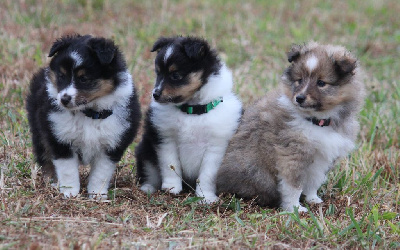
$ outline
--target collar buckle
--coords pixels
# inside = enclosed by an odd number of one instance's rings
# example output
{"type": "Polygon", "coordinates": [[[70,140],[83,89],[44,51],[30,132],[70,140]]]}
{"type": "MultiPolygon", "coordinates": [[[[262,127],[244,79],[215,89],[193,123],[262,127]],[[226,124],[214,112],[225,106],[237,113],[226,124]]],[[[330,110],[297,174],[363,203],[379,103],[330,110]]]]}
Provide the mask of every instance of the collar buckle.
{"type": "Polygon", "coordinates": [[[319,119],[315,117],[310,117],[306,118],[306,120],[310,121],[315,125],[322,127],[327,126],[329,126],[331,122],[331,119],[330,118],[324,119],[319,119]]]}
{"type": "Polygon", "coordinates": [[[213,101],[204,105],[192,105],[184,104],[176,107],[178,108],[183,112],[187,113],[188,114],[195,114],[199,115],[207,113],[213,109],[217,106],[222,102],[223,102],[223,98],[221,96],[220,98],[213,101]]]}

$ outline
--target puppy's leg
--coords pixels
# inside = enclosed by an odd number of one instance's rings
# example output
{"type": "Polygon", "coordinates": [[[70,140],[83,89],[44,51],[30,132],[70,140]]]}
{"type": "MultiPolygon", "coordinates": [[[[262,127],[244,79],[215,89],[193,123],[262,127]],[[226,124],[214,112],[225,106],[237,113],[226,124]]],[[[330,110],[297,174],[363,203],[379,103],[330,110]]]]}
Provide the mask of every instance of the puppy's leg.
{"type": "Polygon", "coordinates": [[[116,164],[108,158],[105,154],[101,154],[96,158],[93,161],[91,165],[91,170],[89,176],[89,180],[87,190],[88,190],[89,198],[94,198],[107,199],[107,193],[110,181],[114,173],[116,166],[116,164]]]}
{"type": "Polygon", "coordinates": [[[297,188],[292,185],[285,180],[286,179],[281,179],[280,183],[279,181],[278,189],[281,195],[281,207],[285,210],[290,212],[294,212],[294,207],[298,207],[298,211],[301,212],[308,212],[307,208],[304,207],[300,205],[299,201],[302,190],[300,187],[297,188]]]}
{"type": "Polygon", "coordinates": [[[216,194],[216,179],[218,171],[223,159],[226,148],[226,146],[210,146],[206,151],[203,158],[198,179],[198,182],[196,186],[196,195],[200,197],[204,197],[203,202],[207,203],[211,203],[215,202],[219,199],[216,194]]]}
{"type": "Polygon", "coordinates": [[[143,175],[145,176],[145,180],[142,184],[140,188],[140,189],[146,193],[153,193],[157,190],[157,186],[159,188],[161,182],[161,178],[159,170],[153,164],[148,161],[145,161],[141,164],[143,164],[143,175]]]}
{"type": "Polygon", "coordinates": [[[307,192],[302,192],[304,193],[306,197],[305,198],[306,202],[310,204],[318,204],[323,202],[323,201],[319,196],[318,198],[317,192],[318,188],[317,188],[313,191],[312,191],[308,194],[305,193],[307,192]]]}
{"type": "Polygon", "coordinates": [[[307,174],[305,182],[304,181],[303,193],[306,197],[305,198],[306,202],[310,203],[314,203],[317,204],[323,202],[323,201],[319,196],[318,198],[317,192],[319,188],[326,179],[325,171],[323,170],[328,169],[330,168],[328,167],[325,168],[321,166],[327,166],[327,163],[323,161],[323,162],[316,160],[315,161],[310,167],[308,170],[308,174],[307,174]]]}
{"type": "Polygon", "coordinates": [[[171,141],[166,141],[159,145],[159,161],[162,180],[162,184],[161,188],[173,194],[179,194],[182,190],[182,172],[178,154],[177,146],[175,142],[171,141]]]}
{"type": "Polygon", "coordinates": [[[61,193],[63,193],[65,197],[77,196],[79,192],[80,188],[79,169],[79,162],[78,157],[75,153],[71,158],[59,158],[53,161],[55,168],[61,193]]]}
{"type": "Polygon", "coordinates": [[[312,203],[317,204],[322,203],[323,201],[319,196],[318,198],[317,192],[319,188],[323,182],[323,179],[322,181],[316,180],[308,180],[308,182],[305,186],[303,192],[303,193],[305,196],[305,198],[306,202],[312,204],[312,203]]]}

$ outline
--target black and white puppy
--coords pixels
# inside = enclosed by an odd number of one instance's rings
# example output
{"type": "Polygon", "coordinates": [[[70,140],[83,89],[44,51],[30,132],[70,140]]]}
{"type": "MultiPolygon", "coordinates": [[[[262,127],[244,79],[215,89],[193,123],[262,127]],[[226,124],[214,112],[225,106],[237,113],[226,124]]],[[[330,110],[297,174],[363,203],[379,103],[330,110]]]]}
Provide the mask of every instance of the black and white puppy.
{"type": "Polygon", "coordinates": [[[87,190],[90,197],[106,198],[109,183],[118,162],[126,149],[135,137],[140,119],[140,109],[131,75],[128,71],[124,57],[113,41],[103,38],[88,36],[73,35],[63,37],[55,41],[48,56],[52,58],[49,66],[41,69],[35,74],[30,84],[30,93],[27,98],[26,106],[36,160],[42,166],[45,176],[54,177],[54,169],[61,192],[67,197],[78,195],[80,189],[79,168],[80,163],[91,165],[87,190]]]}
{"type": "Polygon", "coordinates": [[[177,195],[182,189],[182,180],[191,185],[196,185],[196,195],[205,198],[204,202],[210,203],[217,200],[215,181],[217,172],[224,155],[228,143],[238,126],[242,108],[241,103],[231,90],[233,84],[231,71],[221,62],[216,53],[205,40],[193,37],[175,37],[171,38],[161,38],[153,45],[152,52],[158,51],[155,61],[155,70],[157,77],[153,94],[153,98],[148,111],[145,126],[145,131],[141,142],[136,149],[137,165],[137,175],[142,190],[150,193],[160,189],[166,190],[177,195]]]}

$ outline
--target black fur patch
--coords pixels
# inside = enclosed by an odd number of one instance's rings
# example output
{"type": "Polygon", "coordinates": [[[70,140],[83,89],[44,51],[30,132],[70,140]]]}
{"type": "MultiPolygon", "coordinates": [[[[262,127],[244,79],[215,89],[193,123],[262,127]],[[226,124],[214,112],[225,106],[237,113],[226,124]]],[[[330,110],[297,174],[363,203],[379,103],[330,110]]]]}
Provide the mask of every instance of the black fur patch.
{"type": "Polygon", "coordinates": [[[144,183],[148,177],[146,174],[145,165],[144,163],[147,161],[157,168],[158,168],[158,157],[156,147],[160,144],[161,140],[159,133],[151,122],[151,118],[153,110],[150,107],[146,115],[146,119],[144,125],[144,134],[142,140],[139,144],[135,149],[135,151],[137,170],[136,177],[139,183],[140,184],[144,183]]]}

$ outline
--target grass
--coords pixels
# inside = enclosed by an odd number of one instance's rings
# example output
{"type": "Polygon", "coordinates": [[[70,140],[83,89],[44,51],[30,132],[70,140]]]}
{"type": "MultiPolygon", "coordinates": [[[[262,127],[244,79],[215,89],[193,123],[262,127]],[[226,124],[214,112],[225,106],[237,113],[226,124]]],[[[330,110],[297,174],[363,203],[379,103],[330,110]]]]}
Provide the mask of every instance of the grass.
{"type": "MultiPolygon", "coordinates": [[[[400,73],[400,20],[398,16],[400,4],[397,0],[331,1],[241,1],[212,0],[162,1],[60,0],[56,1],[40,0],[13,1],[6,0],[0,2],[0,13],[2,24],[0,35],[0,179],[0,249],[26,248],[37,249],[58,248],[62,249],[161,248],[360,248],[374,249],[400,248],[400,73]],[[234,74],[235,90],[246,106],[278,84],[280,75],[288,64],[284,54],[292,43],[302,43],[312,39],[324,43],[342,44],[357,55],[366,73],[365,84],[368,90],[368,96],[360,116],[361,128],[357,149],[328,174],[328,180],[319,191],[325,203],[311,206],[307,214],[290,213],[256,206],[253,201],[244,201],[226,195],[220,203],[210,206],[199,205],[191,193],[177,196],[161,193],[148,196],[139,191],[134,179],[134,148],[140,137],[129,148],[120,164],[110,192],[111,200],[107,202],[97,202],[80,197],[67,200],[62,198],[56,190],[42,182],[40,172],[34,162],[24,102],[30,78],[38,68],[48,63],[47,53],[53,41],[61,35],[74,32],[86,33],[113,38],[125,54],[131,72],[138,88],[143,110],[147,107],[154,79],[153,66],[154,55],[148,51],[159,36],[184,35],[197,35],[206,38],[219,52],[234,74]]],[[[88,169],[82,168],[82,184],[87,183],[88,169]]]]}

